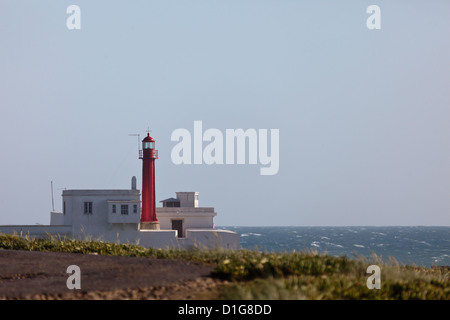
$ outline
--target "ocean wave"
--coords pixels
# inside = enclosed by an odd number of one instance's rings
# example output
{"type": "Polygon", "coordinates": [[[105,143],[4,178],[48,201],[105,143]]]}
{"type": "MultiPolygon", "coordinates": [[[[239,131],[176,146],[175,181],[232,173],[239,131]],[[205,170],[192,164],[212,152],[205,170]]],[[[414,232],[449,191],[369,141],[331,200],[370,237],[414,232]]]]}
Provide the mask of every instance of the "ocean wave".
{"type": "Polygon", "coordinates": [[[314,241],[309,245],[316,247],[320,247],[320,242],[316,241],[314,241]]]}
{"type": "Polygon", "coordinates": [[[344,246],[341,246],[343,245],[327,242],[325,242],[325,244],[331,246],[340,248],[344,248],[344,246]]]}
{"type": "Polygon", "coordinates": [[[244,233],[240,235],[241,237],[254,236],[262,236],[262,234],[256,233],[244,233]]]}
{"type": "Polygon", "coordinates": [[[421,241],[412,239],[413,242],[424,244],[428,246],[433,246],[425,241],[421,241]]]}
{"type": "Polygon", "coordinates": [[[353,246],[361,248],[365,248],[365,246],[363,245],[357,244],[353,244],[353,246]]]}
{"type": "Polygon", "coordinates": [[[438,263],[443,262],[447,259],[450,258],[450,255],[446,254],[443,254],[439,256],[435,256],[431,257],[434,263],[438,263]]]}

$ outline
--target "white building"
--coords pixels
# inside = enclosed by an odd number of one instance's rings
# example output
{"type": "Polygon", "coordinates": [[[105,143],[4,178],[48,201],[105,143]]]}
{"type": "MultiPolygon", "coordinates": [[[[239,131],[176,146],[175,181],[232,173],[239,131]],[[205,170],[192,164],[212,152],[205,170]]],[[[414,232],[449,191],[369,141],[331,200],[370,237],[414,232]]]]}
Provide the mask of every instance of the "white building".
{"type": "Polygon", "coordinates": [[[163,207],[157,208],[157,216],[160,223],[161,229],[168,229],[177,230],[178,237],[182,238],[185,236],[188,230],[197,229],[214,229],[214,218],[217,214],[212,207],[198,207],[198,192],[176,192],[176,199],[171,198],[161,201],[163,203],[163,207]]]}
{"type": "Polygon", "coordinates": [[[81,239],[95,239],[112,242],[131,243],[137,243],[146,247],[164,248],[169,247],[191,248],[195,246],[208,248],[219,247],[234,249],[240,249],[239,234],[226,230],[216,230],[214,224],[214,218],[217,214],[212,207],[203,208],[198,206],[198,192],[176,192],[177,199],[172,198],[161,201],[163,206],[156,209],[158,219],[160,223],[160,230],[146,230],[140,228],[141,212],[140,190],[136,189],[136,180],[133,176],[131,189],[117,190],[64,190],[62,194],[63,212],[51,212],[50,226],[0,226],[0,233],[19,233],[39,236],[47,233],[81,239]]]}

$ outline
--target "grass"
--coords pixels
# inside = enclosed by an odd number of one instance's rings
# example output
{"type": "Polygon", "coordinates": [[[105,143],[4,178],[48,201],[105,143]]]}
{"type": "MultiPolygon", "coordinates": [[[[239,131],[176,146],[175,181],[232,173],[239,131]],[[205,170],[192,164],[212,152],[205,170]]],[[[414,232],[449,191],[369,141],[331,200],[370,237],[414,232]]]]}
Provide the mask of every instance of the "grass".
{"type": "Polygon", "coordinates": [[[146,248],[133,244],[121,244],[90,240],[86,241],[71,239],[64,239],[50,236],[44,239],[0,234],[0,249],[6,249],[78,253],[82,254],[93,253],[106,255],[150,257],[168,259],[180,259],[210,263],[214,265],[212,276],[230,281],[229,285],[223,287],[211,298],[220,299],[382,299],[419,299],[448,300],[450,296],[450,267],[430,268],[400,265],[392,259],[386,263],[375,255],[370,259],[360,257],[353,259],[345,257],[334,257],[313,252],[269,253],[256,250],[216,250],[195,249],[191,250],[146,248]],[[370,264],[375,264],[381,267],[381,289],[368,290],[366,282],[369,275],[365,271],[370,264]]]}

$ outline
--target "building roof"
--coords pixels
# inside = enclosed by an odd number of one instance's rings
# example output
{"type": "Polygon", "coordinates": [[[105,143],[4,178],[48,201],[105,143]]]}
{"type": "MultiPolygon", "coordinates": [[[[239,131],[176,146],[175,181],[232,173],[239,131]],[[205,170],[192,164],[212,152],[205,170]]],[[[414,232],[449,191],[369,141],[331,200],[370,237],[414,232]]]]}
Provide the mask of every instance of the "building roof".
{"type": "Polygon", "coordinates": [[[72,189],[70,190],[63,190],[62,192],[62,196],[108,196],[112,197],[115,196],[130,196],[128,195],[139,196],[140,194],[140,190],[126,189],[72,189]]]}
{"type": "Polygon", "coordinates": [[[178,199],[173,198],[169,198],[161,201],[159,202],[180,202],[180,200],[178,199]]]}

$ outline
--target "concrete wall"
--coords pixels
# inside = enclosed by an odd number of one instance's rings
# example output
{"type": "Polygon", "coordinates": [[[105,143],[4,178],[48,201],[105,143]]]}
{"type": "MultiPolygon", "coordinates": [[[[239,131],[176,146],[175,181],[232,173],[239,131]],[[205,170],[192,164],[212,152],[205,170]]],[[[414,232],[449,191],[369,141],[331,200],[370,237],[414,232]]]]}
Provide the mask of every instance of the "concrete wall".
{"type": "Polygon", "coordinates": [[[162,248],[162,249],[167,248],[178,247],[177,236],[177,230],[140,230],[139,234],[137,238],[137,243],[140,245],[145,247],[162,248]]]}
{"type": "Polygon", "coordinates": [[[220,230],[190,229],[186,229],[186,238],[177,238],[177,230],[140,230],[140,238],[138,243],[143,246],[158,248],[178,248],[182,249],[205,248],[209,249],[220,248],[237,250],[241,249],[239,239],[239,235],[231,231],[225,230],[220,230]]]}
{"type": "Polygon", "coordinates": [[[71,236],[72,227],[70,226],[59,225],[59,226],[55,225],[49,226],[51,225],[5,225],[0,227],[0,233],[11,234],[25,235],[36,236],[44,236],[47,234],[51,234],[55,236],[61,235],[62,237],[67,236],[71,236]]]}
{"type": "Polygon", "coordinates": [[[118,243],[136,243],[139,235],[139,230],[137,224],[128,224],[115,224],[111,225],[107,232],[102,232],[98,231],[89,233],[82,229],[82,231],[75,235],[73,235],[74,238],[82,240],[99,240],[107,242],[118,243]]]}
{"type": "Polygon", "coordinates": [[[50,215],[50,225],[64,225],[64,217],[63,213],[59,212],[51,212],[50,215]]]}
{"type": "MultiPolygon", "coordinates": [[[[202,248],[220,248],[240,250],[239,235],[233,232],[227,230],[199,229],[186,229],[186,238],[177,238],[177,230],[136,230],[132,228],[127,228],[127,226],[121,226],[112,230],[108,233],[95,235],[91,234],[78,234],[72,238],[83,240],[98,240],[116,243],[128,243],[137,244],[145,247],[162,248],[179,248],[183,249],[202,248]]],[[[20,225],[12,226],[0,226],[0,233],[36,236],[41,237],[50,234],[54,236],[68,237],[72,237],[71,230],[71,226],[25,225],[20,225]]]]}
{"type": "Polygon", "coordinates": [[[194,246],[202,248],[202,247],[209,248],[221,248],[238,250],[241,249],[239,240],[239,236],[237,233],[227,230],[214,230],[192,229],[188,229],[186,232],[186,236],[192,243],[194,246]]]}

